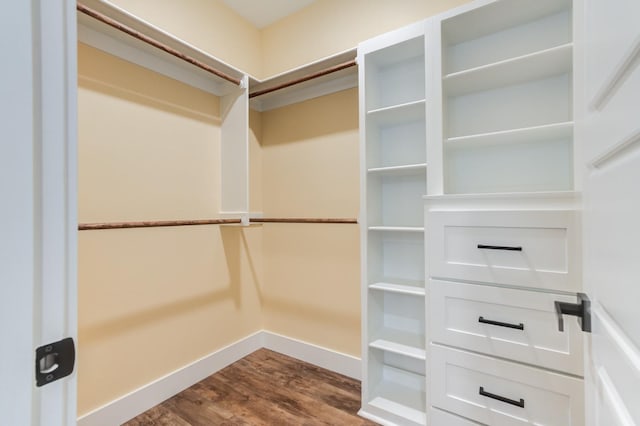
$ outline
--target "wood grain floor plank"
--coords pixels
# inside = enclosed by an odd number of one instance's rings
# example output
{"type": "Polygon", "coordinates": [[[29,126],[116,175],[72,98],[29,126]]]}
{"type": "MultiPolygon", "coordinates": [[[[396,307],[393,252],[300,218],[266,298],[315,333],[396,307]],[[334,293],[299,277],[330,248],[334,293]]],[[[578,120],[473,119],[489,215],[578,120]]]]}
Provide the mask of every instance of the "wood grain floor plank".
{"type": "Polygon", "coordinates": [[[163,405],[159,405],[138,416],[134,419],[126,423],[129,426],[191,426],[191,424],[174,413],[174,412],[163,405]]]}
{"type": "Polygon", "coordinates": [[[360,382],[344,376],[266,349],[261,349],[218,372],[126,423],[125,426],[159,425],[194,426],[319,426],[324,425],[337,426],[371,426],[377,424],[356,416],[360,405],[360,382]]]}

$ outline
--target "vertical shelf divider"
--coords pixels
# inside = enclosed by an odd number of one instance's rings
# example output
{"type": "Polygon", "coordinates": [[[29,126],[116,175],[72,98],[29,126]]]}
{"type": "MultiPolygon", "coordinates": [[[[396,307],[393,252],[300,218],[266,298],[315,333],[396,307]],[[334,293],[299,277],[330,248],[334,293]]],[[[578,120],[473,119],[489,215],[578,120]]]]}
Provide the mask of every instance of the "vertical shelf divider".
{"type": "Polygon", "coordinates": [[[244,225],[248,225],[249,221],[249,112],[248,85],[248,76],[244,75],[241,86],[230,93],[220,98],[222,118],[221,133],[221,156],[222,160],[220,165],[221,173],[221,217],[240,217],[244,225]]]}

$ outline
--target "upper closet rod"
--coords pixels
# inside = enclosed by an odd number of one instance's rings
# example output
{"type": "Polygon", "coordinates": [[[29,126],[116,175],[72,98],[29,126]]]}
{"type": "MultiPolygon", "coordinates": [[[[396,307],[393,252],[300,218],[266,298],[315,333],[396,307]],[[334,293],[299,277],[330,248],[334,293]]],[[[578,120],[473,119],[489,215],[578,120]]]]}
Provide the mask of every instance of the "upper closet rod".
{"type": "Polygon", "coordinates": [[[342,63],[304,76],[281,84],[277,85],[273,87],[257,91],[249,94],[249,98],[256,97],[298,84],[304,82],[327,75],[338,71],[352,67],[358,65],[355,59],[342,63]]]}
{"type": "Polygon", "coordinates": [[[250,218],[250,223],[324,223],[347,224],[356,224],[358,219],[346,218],[250,218]]]}
{"type": "Polygon", "coordinates": [[[137,39],[163,51],[219,77],[232,83],[239,86],[241,85],[241,80],[233,77],[193,58],[154,39],[130,28],[119,22],[83,5],[78,3],[77,10],[120,31],[121,31],[137,39]]]}

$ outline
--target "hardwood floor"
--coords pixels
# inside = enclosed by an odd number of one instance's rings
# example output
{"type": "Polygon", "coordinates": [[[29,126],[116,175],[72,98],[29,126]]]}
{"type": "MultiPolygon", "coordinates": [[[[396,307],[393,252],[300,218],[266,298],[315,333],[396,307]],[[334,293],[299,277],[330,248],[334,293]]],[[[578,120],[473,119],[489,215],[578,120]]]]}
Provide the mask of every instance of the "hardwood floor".
{"type": "Polygon", "coordinates": [[[190,426],[218,425],[233,426],[259,425],[270,426],[295,426],[328,425],[363,426],[377,424],[356,416],[360,405],[360,382],[338,374],[266,349],[261,349],[242,359],[126,423],[125,426],[153,425],[190,426]]]}

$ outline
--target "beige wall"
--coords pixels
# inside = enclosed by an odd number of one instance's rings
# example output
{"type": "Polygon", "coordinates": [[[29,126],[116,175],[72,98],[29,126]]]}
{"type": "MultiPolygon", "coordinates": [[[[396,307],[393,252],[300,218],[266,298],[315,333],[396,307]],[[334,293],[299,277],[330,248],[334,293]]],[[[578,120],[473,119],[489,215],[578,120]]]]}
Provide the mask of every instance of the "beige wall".
{"type": "Polygon", "coordinates": [[[219,174],[211,164],[219,161],[220,129],[219,98],[80,44],[79,49],[79,118],[80,144],[79,215],[82,222],[134,220],[186,219],[209,218],[218,213],[219,197],[208,195],[214,194],[219,185],[219,174]]]}
{"type": "MultiPolygon", "coordinates": [[[[264,282],[264,326],[268,330],[356,356],[360,355],[360,314],[359,237],[358,226],[353,224],[265,224],[263,238],[264,282]]],[[[357,89],[351,89],[294,105],[262,113],[262,187],[265,217],[302,217],[357,218],[359,205],[358,126],[358,102],[357,89]]]]}
{"type": "Polygon", "coordinates": [[[262,61],[260,31],[230,8],[221,0],[110,0],[116,5],[166,31],[235,67],[253,76],[262,76],[262,61]]]}
{"type": "Polygon", "coordinates": [[[471,0],[318,0],[309,6],[263,29],[261,33],[263,62],[262,71],[263,76],[271,76],[322,58],[356,47],[358,43],[378,35],[409,24],[465,3],[471,0]]]}
{"type": "MultiPolygon", "coordinates": [[[[82,415],[216,350],[261,329],[262,229],[212,226],[85,231],[79,233],[79,319],[78,412],[82,415]]],[[[218,186],[220,125],[218,98],[118,59],[86,46],[79,44],[79,221],[84,222],[167,219],[215,218],[219,209],[218,186]]]]}

